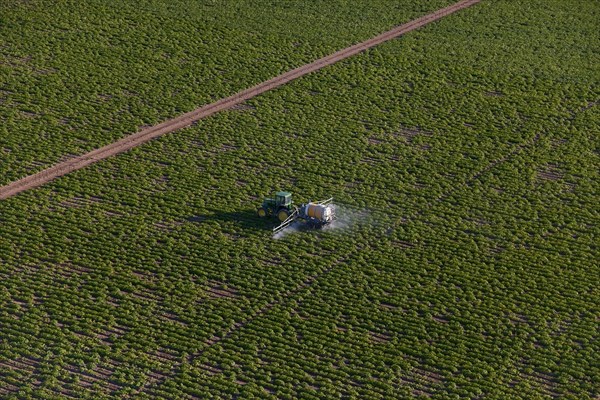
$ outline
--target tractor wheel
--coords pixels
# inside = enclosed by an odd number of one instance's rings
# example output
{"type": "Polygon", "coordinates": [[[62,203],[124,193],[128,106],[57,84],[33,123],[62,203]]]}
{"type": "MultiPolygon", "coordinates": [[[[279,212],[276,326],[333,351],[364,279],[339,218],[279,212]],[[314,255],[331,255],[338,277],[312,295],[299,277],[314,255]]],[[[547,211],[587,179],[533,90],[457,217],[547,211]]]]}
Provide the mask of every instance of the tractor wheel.
{"type": "Polygon", "coordinates": [[[257,212],[258,216],[262,218],[262,217],[266,217],[267,215],[267,210],[264,208],[262,207],[257,210],[257,212]]]}
{"type": "Polygon", "coordinates": [[[278,211],[277,216],[280,221],[283,222],[288,218],[290,214],[289,210],[282,208],[282,209],[278,211]]]}

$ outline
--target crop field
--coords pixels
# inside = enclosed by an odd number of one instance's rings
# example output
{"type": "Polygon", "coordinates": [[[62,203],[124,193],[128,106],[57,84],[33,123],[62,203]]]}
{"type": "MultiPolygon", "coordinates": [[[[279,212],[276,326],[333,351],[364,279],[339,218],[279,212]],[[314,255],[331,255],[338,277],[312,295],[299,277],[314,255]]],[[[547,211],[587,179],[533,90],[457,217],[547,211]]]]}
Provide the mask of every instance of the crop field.
{"type": "MultiPolygon", "coordinates": [[[[477,5],[201,121],[197,124],[0,202],[0,398],[135,398],[380,399],[403,398],[555,398],[594,399],[600,397],[600,269],[598,265],[600,88],[600,8],[597,1],[539,0],[483,1],[477,5]],[[263,197],[278,189],[291,190],[297,202],[334,196],[342,221],[331,229],[293,232],[274,238],[270,232],[276,221],[260,219],[254,214],[263,197]]],[[[186,73],[167,67],[149,84],[140,79],[137,100],[120,100],[103,108],[72,100],[70,118],[85,118],[69,132],[43,143],[23,144],[26,130],[5,132],[18,154],[7,160],[5,183],[28,172],[22,161],[42,149],[44,162],[107,143],[147,123],[153,123],[239,89],[396,24],[378,1],[364,26],[338,30],[329,25],[314,26],[321,13],[299,22],[285,38],[267,30],[260,45],[273,59],[271,66],[258,66],[252,56],[237,55],[234,62],[245,65],[223,84],[207,87],[183,80],[186,73]],[[112,108],[147,99],[143,108],[130,107],[121,120],[109,118],[112,108]],[[285,48],[298,33],[312,49],[301,55],[285,48]],[[170,101],[158,94],[179,85],[188,94],[170,101]],[[86,145],[74,148],[78,134],[86,135],[86,145]]],[[[339,24],[358,17],[347,3],[340,2],[339,24]]],[[[414,0],[399,22],[427,11],[414,0]]],[[[215,26],[237,11],[215,7],[215,26]]],[[[251,29],[267,6],[240,20],[251,29]]],[[[111,76],[104,88],[89,89],[89,95],[119,88],[111,76]]],[[[146,79],[145,60],[129,73],[146,79]]],[[[292,8],[280,12],[292,21],[303,10],[292,8]]],[[[43,123],[32,117],[32,132],[43,132],[43,123]]],[[[170,2],[163,14],[175,13],[183,6],[170,2]]],[[[2,112],[15,113],[14,102],[1,104],[2,112]]],[[[59,103],[51,112],[57,118],[66,111],[59,103]]],[[[215,57],[226,57],[225,47],[214,47],[215,57]]],[[[450,2],[426,2],[432,10],[450,2]]],[[[107,14],[103,33],[113,29],[107,14]]],[[[82,93],[95,85],[80,81],[82,93]]],[[[337,14],[333,5],[321,15],[337,14]]],[[[242,2],[251,10],[261,4],[242,2]]]]}
{"type": "Polygon", "coordinates": [[[424,14],[450,4],[451,0],[409,0],[280,2],[276,5],[263,1],[208,1],[204,2],[149,0],[120,2],[118,7],[109,7],[105,1],[35,1],[22,2],[2,1],[0,19],[0,133],[0,185],[116,140],[123,136],[231,94],[424,14]]]}

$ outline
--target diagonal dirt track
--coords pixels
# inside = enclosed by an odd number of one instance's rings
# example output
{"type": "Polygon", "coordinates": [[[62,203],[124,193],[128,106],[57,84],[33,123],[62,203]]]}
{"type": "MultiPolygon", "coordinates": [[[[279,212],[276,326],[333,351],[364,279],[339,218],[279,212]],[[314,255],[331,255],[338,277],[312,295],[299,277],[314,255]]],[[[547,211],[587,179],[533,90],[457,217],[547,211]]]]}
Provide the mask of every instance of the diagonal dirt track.
{"type": "Polygon", "coordinates": [[[101,160],[129,150],[155,138],[191,125],[192,123],[226,109],[230,108],[256,96],[285,84],[293,80],[355,55],[389,40],[397,37],[440,19],[448,15],[480,2],[480,0],[463,0],[397,27],[391,30],[365,41],[341,50],[320,59],[287,72],[250,88],[149,128],[144,129],[105,146],[55,165],[47,169],[10,183],[0,188],[0,199],[6,199],[19,193],[42,185],[58,177],[80,169],[101,160]]]}

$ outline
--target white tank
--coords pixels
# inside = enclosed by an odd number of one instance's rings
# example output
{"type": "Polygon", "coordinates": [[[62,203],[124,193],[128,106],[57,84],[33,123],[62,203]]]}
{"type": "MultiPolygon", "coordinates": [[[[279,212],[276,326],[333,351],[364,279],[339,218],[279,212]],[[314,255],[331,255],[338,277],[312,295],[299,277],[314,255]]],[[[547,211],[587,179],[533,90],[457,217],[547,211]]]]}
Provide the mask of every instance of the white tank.
{"type": "Polygon", "coordinates": [[[334,212],[332,205],[325,205],[313,203],[306,204],[304,212],[308,217],[316,219],[322,222],[327,223],[333,220],[334,212]]]}

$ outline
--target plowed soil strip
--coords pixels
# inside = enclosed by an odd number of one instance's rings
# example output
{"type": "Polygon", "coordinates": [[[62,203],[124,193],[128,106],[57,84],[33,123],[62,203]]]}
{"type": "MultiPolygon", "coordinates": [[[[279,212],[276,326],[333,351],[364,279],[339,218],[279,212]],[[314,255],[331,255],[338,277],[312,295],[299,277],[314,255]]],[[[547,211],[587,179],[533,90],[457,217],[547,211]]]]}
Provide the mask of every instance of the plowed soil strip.
{"type": "Polygon", "coordinates": [[[454,4],[409,22],[361,43],[349,47],[261,83],[255,86],[162,123],[142,130],[117,141],[83,155],[75,157],[34,174],[25,177],[0,188],[0,199],[5,199],[32,188],[40,186],[58,177],[87,166],[101,160],[129,150],[155,138],[191,125],[192,123],[226,109],[230,108],[256,96],[285,84],[293,80],[350,57],[389,40],[397,37],[440,19],[448,15],[478,3],[481,0],[463,0],[454,4]]]}

